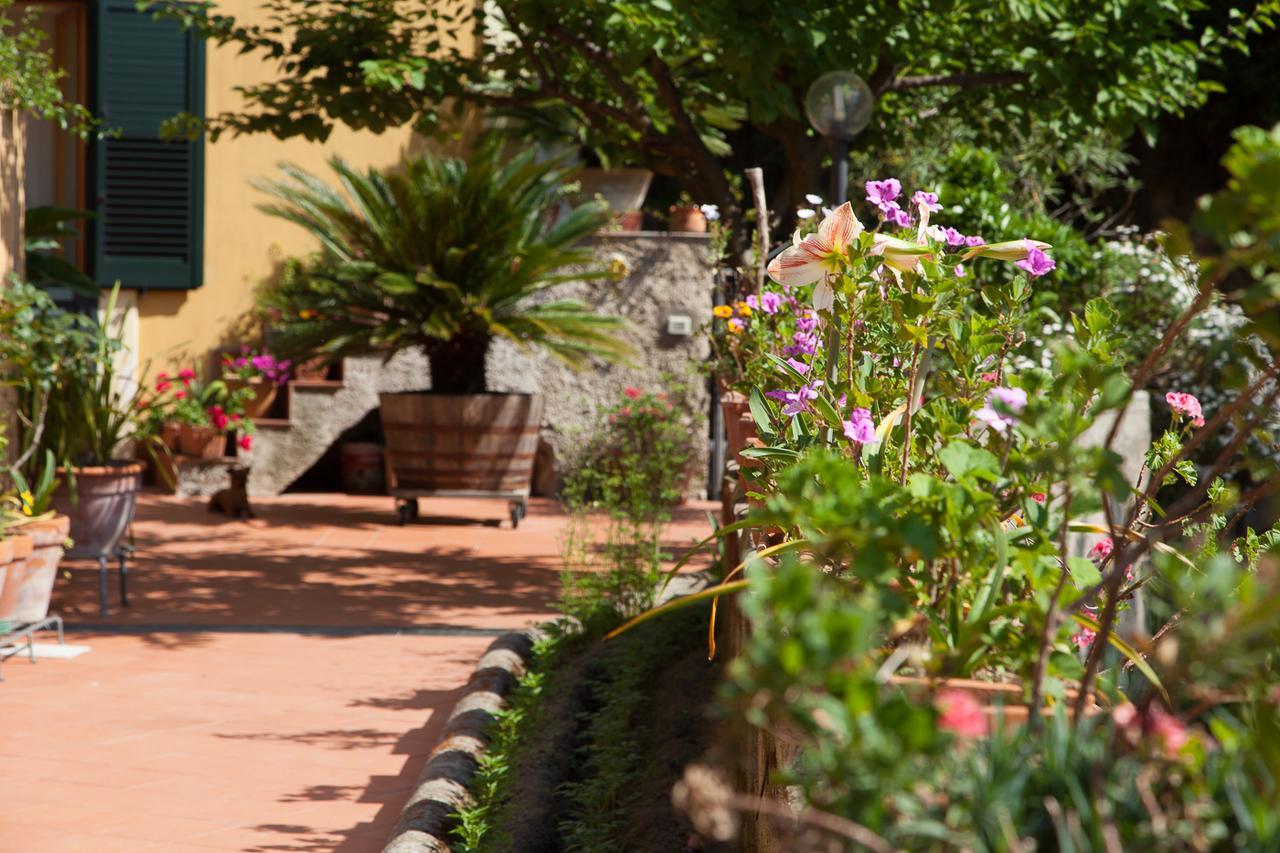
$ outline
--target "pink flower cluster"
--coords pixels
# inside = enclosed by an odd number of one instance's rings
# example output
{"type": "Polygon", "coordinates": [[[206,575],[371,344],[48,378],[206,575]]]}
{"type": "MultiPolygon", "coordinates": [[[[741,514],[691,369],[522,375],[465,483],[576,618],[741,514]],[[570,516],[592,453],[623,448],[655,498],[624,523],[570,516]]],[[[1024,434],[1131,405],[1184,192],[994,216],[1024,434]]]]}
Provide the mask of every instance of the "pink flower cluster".
{"type": "Polygon", "coordinates": [[[989,729],[986,715],[979,701],[970,693],[957,689],[944,689],[937,693],[933,704],[939,713],[937,724],[939,728],[966,738],[976,738],[986,735],[989,729]]]}
{"type": "Polygon", "coordinates": [[[1200,403],[1196,397],[1188,393],[1171,391],[1166,394],[1166,401],[1176,415],[1189,418],[1193,427],[1203,427],[1205,423],[1200,403]]]}
{"type": "Polygon", "coordinates": [[[1132,704],[1126,702],[1116,707],[1111,714],[1119,732],[1134,746],[1145,737],[1153,739],[1167,756],[1175,757],[1191,739],[1191,734],[1186,724],[1166,711],[1159,704],[1153,703],[1144,712],[1140,711],[1132,704]]]}
{"type": "Polygon", "coordinates": [[[975,417],[986,424],[993,430],[1002,434],[1010,427],[1017,423],[1017,416],[1025,408],[1028,398],[1025,390],[1014,387],[995,387],[988,394],[985,406],[975,412],[975,417]]]}

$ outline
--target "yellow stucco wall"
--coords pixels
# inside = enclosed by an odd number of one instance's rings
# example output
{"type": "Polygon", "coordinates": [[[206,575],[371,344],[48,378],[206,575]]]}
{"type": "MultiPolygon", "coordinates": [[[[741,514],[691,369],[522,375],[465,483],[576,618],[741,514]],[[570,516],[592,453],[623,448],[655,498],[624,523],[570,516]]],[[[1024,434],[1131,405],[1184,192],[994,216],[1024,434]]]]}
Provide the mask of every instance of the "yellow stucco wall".
{"type": "MultiPolygon", "coordinates": [[[[311,250],[314,244],[299,227],[268,216],[254,209],[265,197],[250,186],[250,179],[278,177],[277,163],[290,161],[322,175],[329,173],[324,160],[337,153],[356,166],[397,164],[413,142],[407,127],[376,135],[338,127],[324,144],[297,139],[282,141],[269,136],[226,137],[205,146],[204,285],[191,291],[154,291],[142,293],[138,301],[139,362],[155,371],[177,366],[178,362],[204,358],[213,350],[234,341],[234,329],[252,309],[254,288],[270,274],[281,258],[311,250]]],[[[275,69],[255,58],[237,54],[234,48],[209,45],[206,61],[206,109],[209,115],[242,108],[241,98],[233,89],[271,77],[275,69]]],[[[255,21],[261,0],[224,0],[218,8],[247,21],[255,21]]]]}

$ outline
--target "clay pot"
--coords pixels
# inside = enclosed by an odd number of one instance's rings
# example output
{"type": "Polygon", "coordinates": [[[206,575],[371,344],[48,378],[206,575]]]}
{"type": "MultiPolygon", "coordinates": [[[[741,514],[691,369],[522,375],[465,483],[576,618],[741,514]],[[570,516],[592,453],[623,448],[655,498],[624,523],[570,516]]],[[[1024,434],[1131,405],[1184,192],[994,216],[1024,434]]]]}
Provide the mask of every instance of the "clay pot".
{"type": "Polygon", "coordinates": [[[317,357],[295,364],[292,369],[293,379],[311,381],[322,381],[328,379],[331,363],[327,357],[317,357]]]}
{"type": "Polygon", "coordinates": [[[11,545],[12,561],[0,571],[3,575],[3,581],[0,585],[0,622],[22,625],[40,621],[48,615],[52,592],[69,529],[68,516],[58,515],[50,519],[30,523],[21,527],[22,533],[5,541],[11,545]]]}
{"type": "Polygon", "coordinates": [[[135,462],[117,462],[105,466],[74,469],[70,472],[60,468],[57,473],[64,483],[54,497],[54,508],[60,514],[68,516],[75,553],[85,555],[113,554],[133,517],[144,466],[135,462]],[[70,481],[74,477],[76,497],[73,502],[70,490],[70,481]]]}
{"type": "Polygon", "coordinates": [[[636,232],[642,230],[643,220],[643,212],[638,210],[620,212],[613,214],[612,221],[618,230],[626,232],[636,232]]]}
{"type": "Polygon", "coordinates": [[[705,233],[708,229],[708,224],[705,216],[697,206],[680,206],[674,205],[669,208],[668,230],[672,232],[691,233],[705,233]]]}
{"type": "Polygon", "coordinates": [[[352,494],[384,494],[386,489],[384,452],[382,446],[376,443],[358,442],[345,442],[341,448],[341,457],[340,478],[343,491],[352,494]]]}
{"type": "Polygon", "coordinates": [[[252,396],[248,396],[243,403],[245,415],[254,419],[267,417],[278,392],[278,387],[276,383],[266,380],[255,380],[225,379],[225,383],[229,392],[233,394],[248,387],[252,392],[252,396]]]}
{"type": "Polygon", "coordinates": [[[220,458],[225,454],[226,442],[226,434],[211,427],[199,426],[185,423],[181,425],[179,437],[179,450],[183,455],[198,458],[207,459],[220,458]]]}

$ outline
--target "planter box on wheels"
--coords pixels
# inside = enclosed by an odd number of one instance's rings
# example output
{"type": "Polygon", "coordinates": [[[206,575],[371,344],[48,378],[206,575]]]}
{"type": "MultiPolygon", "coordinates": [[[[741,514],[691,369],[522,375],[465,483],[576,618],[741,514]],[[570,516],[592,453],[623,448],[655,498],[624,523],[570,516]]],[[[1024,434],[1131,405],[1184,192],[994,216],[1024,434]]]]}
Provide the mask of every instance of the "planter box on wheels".
{"type": "Polygon", "coordinates": [[[386,446],[386,487],[397,499],[402,522],[417,516],[417,498],[435,495],[445,496],[504,497],[510,499],[513,526],[519,524],[530,489],[544,402],[540,395],[516,394],[447,395],[417,392],[380,395],[380,411],[386,446]]]}

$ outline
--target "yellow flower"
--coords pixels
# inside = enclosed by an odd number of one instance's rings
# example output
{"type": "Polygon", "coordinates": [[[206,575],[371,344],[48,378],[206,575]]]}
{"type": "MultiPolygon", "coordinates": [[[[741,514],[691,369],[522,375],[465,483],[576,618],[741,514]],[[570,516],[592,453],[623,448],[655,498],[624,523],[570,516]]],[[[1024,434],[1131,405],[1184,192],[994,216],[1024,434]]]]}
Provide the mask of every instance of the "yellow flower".
{"type": "Polygon", "coordinates": [[[733,308],[727,305],[718,305],[713,308],[713,315],[718,318],[723,319],[727,319],[733,316],[733,308]]]}
{"type": "Polygon", "coordinates": [[[752,308],[746,302],[740,301],[735,304],[738,312],[741,316],[748,317],[752,316],[752,308]]]}
{"type": "Polygon", "coordinates": [[[303,309],[298,312],[299,319],[307,320],[312,319],[318,316],[318,312],[313,309],[303,309]]]}
{"type": "Polygon", "coordinates": [[[20,495],[23,513],[28,516],[32,516],[33,514],[34,497],[30,491],[23,491],[20,495]]]}

